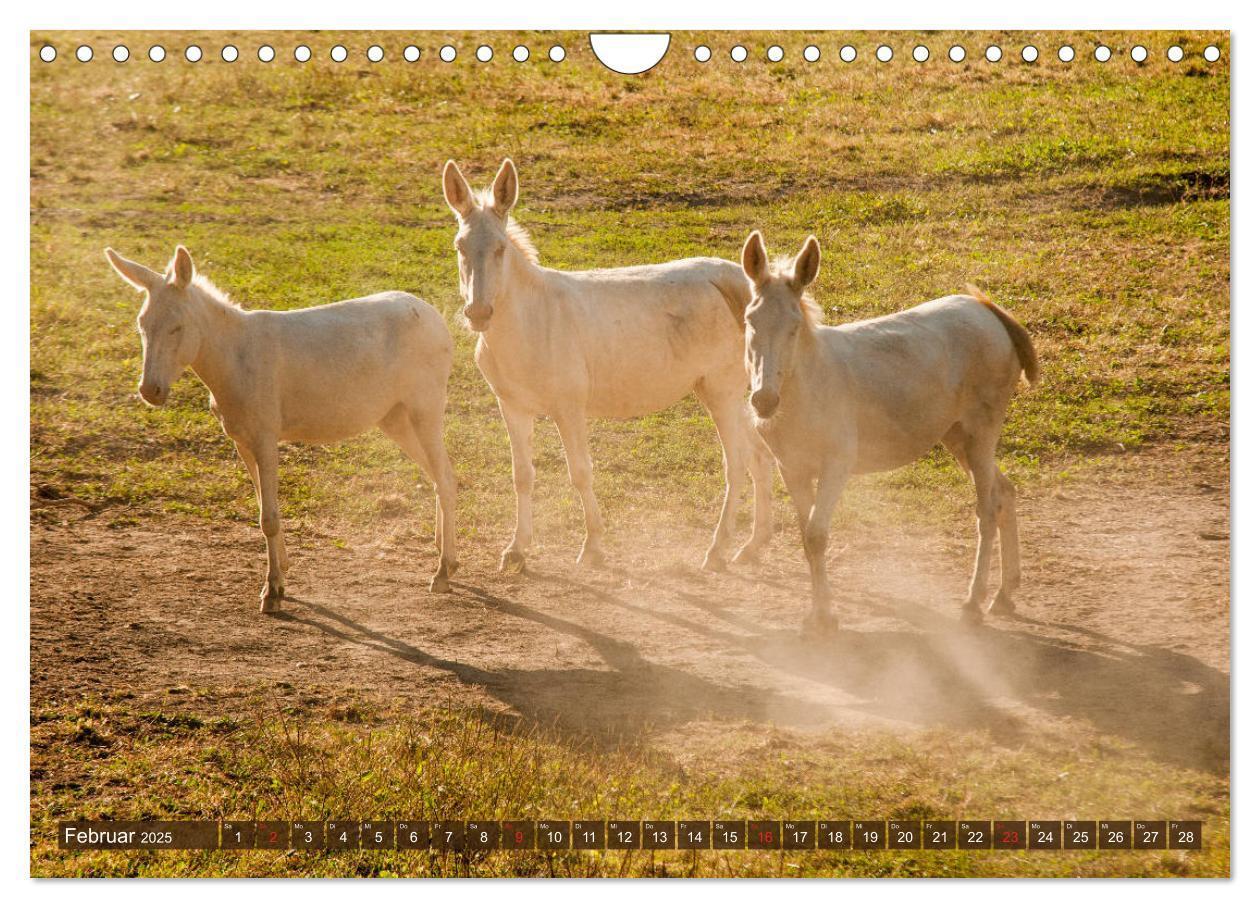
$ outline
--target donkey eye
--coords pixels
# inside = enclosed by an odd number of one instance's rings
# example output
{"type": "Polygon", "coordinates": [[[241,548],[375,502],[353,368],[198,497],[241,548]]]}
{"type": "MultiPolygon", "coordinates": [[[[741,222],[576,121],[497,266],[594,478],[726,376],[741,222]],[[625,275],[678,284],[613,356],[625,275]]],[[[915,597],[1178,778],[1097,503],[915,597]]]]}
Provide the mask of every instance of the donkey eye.
{"type": "Polygon", "coordinates": [[[494,255],[495,258],[498,259],[502,258],[506,250],[502,247],[500,247],[495,250],[494,255]]]}
{"type": "Polygon", "coordinates": [[[170,335],[174,335],[178,334],[183,331],[183,325],[177,325],[172,328],[169,333],[170,335]]]}

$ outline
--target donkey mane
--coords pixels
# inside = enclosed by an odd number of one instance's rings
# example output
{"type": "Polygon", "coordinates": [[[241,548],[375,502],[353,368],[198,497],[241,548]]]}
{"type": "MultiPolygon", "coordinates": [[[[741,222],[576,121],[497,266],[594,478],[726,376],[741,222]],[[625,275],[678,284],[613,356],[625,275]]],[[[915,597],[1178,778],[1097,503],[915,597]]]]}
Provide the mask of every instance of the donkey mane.
{"type": "Polygon", "coordinates": [[[208,277],[198,273],[194,277],[191,285],[214,302],[227,307],[241,309],[240,304],[232,300],[228,294],[214,285],[208,277]]]}
{"type": "Polygon", "coordinates": [[[824,314],[822,308],[808,291],[804,291],[801,296],[801,310],[807,324],[812,329],[816,329],[820,327],[824,324],[824,314]]]}
{"type": "Polygon", "coordinates": [[[509,238],[515,247],[524,254],[531,263],[537,264],[539,260],[539,254],[528,231],[513,218],[509,216],[506,229],[509,238]]]}
{"type": "MultiPolygon", "coordinates": [[[[800,308],[807,324],[812,330],[824,325],[824,314],[822,308],[816,301],[810,291],[806,290],[800,294],[800,308]]],[[[773,270],[781,275],[791,275],[795,265],[795,258],[791,256],[781,256],[774,261],[773,270]]]]}
{"type": "MultiPolygon", "coordinates": [[[[516,248],[526,256],[531,263],[538,264],[539,254],[527,230],[510,215],[507,220],[506,231],[509,239],[516,248]]],[[[478,204],[485,209],[494,207],[493,187],[478,192],[477,197],[478,204]]]]}

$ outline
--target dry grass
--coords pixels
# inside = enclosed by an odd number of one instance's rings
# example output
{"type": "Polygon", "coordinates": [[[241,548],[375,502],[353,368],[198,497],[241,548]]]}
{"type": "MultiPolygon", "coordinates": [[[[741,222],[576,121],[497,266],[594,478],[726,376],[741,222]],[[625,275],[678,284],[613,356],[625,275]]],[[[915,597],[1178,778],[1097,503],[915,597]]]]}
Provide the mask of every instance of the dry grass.
{"type": "Polygon", "coordinates": [[[1228,817],[1209,822],[1207,848],[1200,852],[847,852],[609,851],[448,853],[439,851],[65,852],[53,846],[58,820],[167,818],[252,820],[651,819],[952,819],[962,813],[975,818],[1196,817],[1222,797],[1219,785],[1194,772],[1150,768],[1149,783],[1136,783],[1146,758],[1128,750],[1026,746],[998,753],[974,734],[943,733],[922,737],[912,745],[892,733],[826,740],[778,729],[744,728],[725,733],[721,746],[693,740],[685,755],[580,739],[491,714],[449,708],[412,712],[305,689],[300,694],[283,688],[223,693],[185,691],[150,700],[123,695],[41,709],[32,714],[34,755],[32,873],[43,876],[717,876],[1194,876],[1229,874],[1228,817]],[[1107,764],[1122,759],[1128,770],[1121,779],[1107,764]],[[1054,778],[1053,785],[1029,786],[1032,778],[1054,778]]]}

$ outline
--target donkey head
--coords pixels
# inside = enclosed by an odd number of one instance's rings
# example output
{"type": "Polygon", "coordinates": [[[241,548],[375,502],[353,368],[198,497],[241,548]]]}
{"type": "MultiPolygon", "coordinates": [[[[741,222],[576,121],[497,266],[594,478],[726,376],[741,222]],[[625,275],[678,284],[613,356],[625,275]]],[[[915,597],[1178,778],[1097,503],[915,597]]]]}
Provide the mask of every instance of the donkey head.
{"type": "Polygon", "coordinates": [[[160,406],[166,402],[173,383],[195,358],[201,343],[199,323],[190,313],[189,287],[195,274],[193,262],[187,248],[179,245],[164,275],[124,258],[108,247],[105,251],[106,258],[122,278],[146,295],[137,322],[142,339],[143,355],[143,369],[139,389],[140,397],[149,405],[160,406]]]}
{"type": "Polygon", "coordinates": [[[820,247],[816,238],[810,235],[794,260],[780,262],[772,268],[760,231],[752,231],[743,248],[742,265],[751,287],[751,300],[745,310],[745,362],[750,381],[752,406],[760,418],[769,419],[778,409],[783,380],[792,368],[801,331],[809,329],[813,306],[805,291],[816,278],[820,267],[820,247]]]}
{"type": "Polygon", "coordinates": [[[463,313],[473,331],[485,331],[508,281],[509,251],[512,244],[508,232],[509,216],[518,196],[518,175],[512,160],[505,158],[489,191],[478,194],[473,192],[454,161],[447,161],[443,174],[443,191],[447,203],[457,217],[458,228],[454,244],[458,255],[461,293],[465,303],[463,313]]]}

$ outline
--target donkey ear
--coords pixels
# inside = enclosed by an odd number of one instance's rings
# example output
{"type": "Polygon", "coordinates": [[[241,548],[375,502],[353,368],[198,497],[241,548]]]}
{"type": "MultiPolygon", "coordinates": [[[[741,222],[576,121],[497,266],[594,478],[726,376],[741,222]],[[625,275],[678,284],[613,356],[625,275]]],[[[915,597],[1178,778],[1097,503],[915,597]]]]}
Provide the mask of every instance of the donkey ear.
{"type": "Polygon", "coordinates": [[[509,158],[505,158],[496,176],[492,190],[494,207],[501,216],[506,217],[516,203],[518,195],[519,180],[517,171],[513,161],[509,158]]]}
{"type": "Polygon", "coordinates": [[[126,281],[139,290],[149,291],[156,287],[164,282],[163,276],[141,264],[127,259],[118,254],[111,248],[106,247],[105,256],[117,273],[126,281]]]}
{"type": "Polygon", "coordinates": [[[809,235],[795,259],[792,283],[797,291],[802,291],[813,283],[819,272],[821,257],[821,252],[819,243],[815,236],[809,235]]]}
{"type": "Polygon", "coordinates": [[[762,236],[758,230],[754,230],[748,237],[744,245],[742,255],[742,264],[745,275],[755,284],[761,283],[768,275],[768,257],[762,236]]]}
{"type": "Polygon", "coordinates": [[[453,160],[448,160],[444,166],[443,175],[443,190],[445,199],[448,205],[458,218],[464,218],[470,213],[474,206],[473,193],[466,180],[453,160]]]}
{"type": "Polygon", "coordinates": [[[194,265],[189,251],[182,245],[178,245],[167,270],[171,284],[178,289],[186,289],[191,282],[195,273],[194,265]]]}

